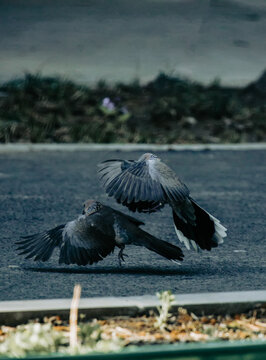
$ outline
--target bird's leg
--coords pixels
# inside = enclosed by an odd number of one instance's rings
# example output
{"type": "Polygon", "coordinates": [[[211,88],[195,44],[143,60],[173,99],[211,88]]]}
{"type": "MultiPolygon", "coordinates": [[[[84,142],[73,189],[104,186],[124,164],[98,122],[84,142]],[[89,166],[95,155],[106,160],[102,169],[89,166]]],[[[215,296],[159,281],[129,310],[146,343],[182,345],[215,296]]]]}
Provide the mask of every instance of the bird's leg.
{"type": "Polygon", "coordinates": [[[123,253],[123,251],[125,247],[125,245],[120,245],[120,250],[118,254],[119,265],[122,266],[122,261],[125,262],[125,261],[124,257],[128,257],[128,255],[123,253]]]}

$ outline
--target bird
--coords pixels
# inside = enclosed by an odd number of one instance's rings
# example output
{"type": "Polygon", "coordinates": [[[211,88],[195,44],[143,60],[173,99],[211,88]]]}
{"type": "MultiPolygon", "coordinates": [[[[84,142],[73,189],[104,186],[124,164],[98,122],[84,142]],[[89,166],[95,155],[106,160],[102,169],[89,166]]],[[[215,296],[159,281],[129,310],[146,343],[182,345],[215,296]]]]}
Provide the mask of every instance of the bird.
{"type": "Polygon", "coordinates": [[[189,189],[178,177],[174,171],[157,156],[151,153],[145,153],[136,160],[127,160],[117,159],[104,161],[98,164],[98,173],[100,181],[102,185],[109,197],[114,197],[116,201],[134,212],[152,213],[162,209],[168,203],[172,209],[174,226],[176,234],[181,243],[183,243],[187,249],[196,251],[205,250],[209,251],[224,242],[224,238],[227,236],[226,229],[219,220],[202,208],[190,195],[189,189]]]}
{"type": "Polygon", "coordinates": [[[47,261],[51,256],[55,248],[59,247],[60,251],[59,256],[59,264],[71,264],[84,265],[96,263],[102,260],[108,255],[113,252],[115,247],[119,248],[118,258],[120,266],[124,262],[127,255],[123,253],[125,246],[131,244],[144,247],[170,260],[178,263],[183,260],[184,255],[180,248],[165,241],[159,239],[141,229],[140,226],[145,224],[142,221],[123,213],[103,204],[96,200],[90,199],[84,203],[82,213],[74,220],[58,226],[50,230],[27,236],[22,236],[16,243],[20,255],[26,255],[26,259],[32,258],[36,261],[47,261]]]}

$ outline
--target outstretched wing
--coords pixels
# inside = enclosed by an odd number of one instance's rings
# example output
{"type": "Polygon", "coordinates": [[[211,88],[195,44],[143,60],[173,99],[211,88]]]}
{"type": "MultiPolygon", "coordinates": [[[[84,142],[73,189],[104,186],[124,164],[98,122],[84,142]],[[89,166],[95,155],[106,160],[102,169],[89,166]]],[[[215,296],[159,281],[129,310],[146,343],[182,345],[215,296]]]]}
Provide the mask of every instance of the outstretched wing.
{"type": "Polygon", "coordinates": [[[17,250],[20,251],[19,255],[27,255],[26,259],[35,257],[34,260],[47,261],[51,256],[53,252],[54,248],[60,246],[62,242],[62,235],[65,225],[60,225],[50,230],[37,234],[32,235],[23,237],[15,243],[18,245],[17,250]]]}
{"type": "Polygon", "coordinates": [[[84,265],[96,263],[104,258],[114,250],[115,245],[115,235],[112,228],[108,228],[108,231],[101,231],[94,216],[86,217],[82,215],[79,219],[70,222],[66,224],[63,234],[63,240],[60,253],[59,263],[84,265]]]}
{"type": "MultiPolygon", "coordinates": [[[[115,246],[115,235],[110,227],[100,230],[99,225],[93,216],[89,217],[82,216],[75,220],[59,226],[46,232],[23,237],[16,244],[18,245],[17,250],[19,250],[21,255],[27,255],[25,259],[34,258],[34,260],[47,261],[51,256],[55,247],[60,247],[60,252],[59,263],[83,265],[96,263],[101,260],[113,251],[115,246]]],[[[102,225],[106,227],[107,225],[102,225]]]]}
{"type": "Polygon", "coordinates": [[[172,170],[159,160],[155,162],[145,161],[135,161],[109,160],[98,165],[100,180],[107,194],[114,197],[118,202],[128,207],[131,211],[148,212],[155,212],[164,206],[164,204],[173,201],[180,201],[184,199],[188,196],[189,192],[187,188],[178,178],[172,170]]]}
{"type": "Polygon", "coordinates": [[[167,199],[167,202],[183,202],[189,195],[189,191],[187,187],[178,177],[172,169],[171,169],[164,163],[159,160],[157,160],[149,166],[150,173],[152,177],[160,183],[163,190],[167,199]]]}
{"type": "Polygon", "coordinates": [[[114,197],[117,201],[119,203],[128,207],[131,211],[148,212],[153,212],[158,210],[164,206],[165,202],[165,195],[159,182],[152,179],[149,173],[149,170],[145,162],[141,162],[117,160],[108,160],[98,165],[99,167],[99,174],[100,180],[107,194],[114,197]]]}

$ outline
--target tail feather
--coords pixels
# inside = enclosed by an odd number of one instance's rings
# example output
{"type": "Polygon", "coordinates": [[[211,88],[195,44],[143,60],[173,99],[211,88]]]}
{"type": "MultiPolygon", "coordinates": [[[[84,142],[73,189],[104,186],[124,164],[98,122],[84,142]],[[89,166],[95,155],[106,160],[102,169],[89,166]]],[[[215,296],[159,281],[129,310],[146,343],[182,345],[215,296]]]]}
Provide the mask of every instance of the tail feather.
{"type": "Polygon", "coordinates": [[[172,261],[176,262],[177,260],[182,261],[184,256],[182,250],[178,247],[167,242],[157,238],[147,233],[140,229],[140,233],[137,241],[133,242],[137,245],[141,245],[144,246],[148,249],[172,261]]]}
{"type": "Polygon", "coordinates": [[[226,233],[227,229],[220,223],[220,221],[199,206],[194,200],[190,199],[190,202],[186,204],[186,206],[182,208],[182,218],[178,212],[173,209],[173,216],[175,228],[177,235],[181,242],[183,242],[188,250],[192,249],[198,251],[201,249],[206,250],[210,250],[215,247],[224,242],[224,238],[228,235],[226,233]],[[194,214],[195,220],[191,222],[191,208],[195,209],[194,210],[194,214]],[[188,211],[188,216],[185,215],[188,211]]]}
{"type": "Polygon", "coordinates": [[[218,244],[222,243],[225,241],[223,240],[227,235],[227,229],[221,224],[219,220],[210,214],[209,213],[210,218],[214,221],[215,233],[215,237],[217,238],[218,244]]]}

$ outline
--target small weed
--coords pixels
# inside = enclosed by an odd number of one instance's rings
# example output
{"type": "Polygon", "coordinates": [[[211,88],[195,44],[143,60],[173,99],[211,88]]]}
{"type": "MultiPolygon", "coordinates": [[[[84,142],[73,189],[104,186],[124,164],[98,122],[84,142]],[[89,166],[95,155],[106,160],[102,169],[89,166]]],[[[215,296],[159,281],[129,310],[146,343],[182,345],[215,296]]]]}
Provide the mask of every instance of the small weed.
{"type": "Polygon", "coordinates": [[[155,327],[161,329],[159,330],[163,330],[166,328],[168,319],[171,317],[170,310],[172,306],[175,299],[175,298],[171,291],[169,290],[167,291],[163,291],[156,294],[159,299],[161,303],[161,304],[157,309],[159,313],[159,316],[156,316],[155,327]]]}

